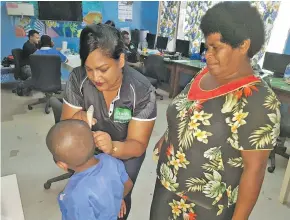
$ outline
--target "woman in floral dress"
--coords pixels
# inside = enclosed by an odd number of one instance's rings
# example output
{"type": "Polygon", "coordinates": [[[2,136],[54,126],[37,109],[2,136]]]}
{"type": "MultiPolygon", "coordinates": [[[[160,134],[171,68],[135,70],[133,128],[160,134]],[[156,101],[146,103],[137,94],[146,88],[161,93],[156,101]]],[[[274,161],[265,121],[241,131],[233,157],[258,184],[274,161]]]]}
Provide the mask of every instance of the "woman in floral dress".
{"type": "Polygon", "coordinates": [[[207,11],[201,22],[201,29],[206,39],[207,51],[206,57],[207,65],[183,91],[176,97],[168,108],[167,113],[168,128],[164,135],[156,145],[155,154],[159,156],[157,171],[157,177],[150,215],[151,220],[183,219],[188,220],[247,220],[257,200],[261,188],[270,151],[276,143],[279,133],[280,121],[279,102],[271,89],[259,78],[255,77],[249,60],[260,50],[264,42],[264,27],[258,11],[247,2],[224,2],[216,5],[207,11]]]}

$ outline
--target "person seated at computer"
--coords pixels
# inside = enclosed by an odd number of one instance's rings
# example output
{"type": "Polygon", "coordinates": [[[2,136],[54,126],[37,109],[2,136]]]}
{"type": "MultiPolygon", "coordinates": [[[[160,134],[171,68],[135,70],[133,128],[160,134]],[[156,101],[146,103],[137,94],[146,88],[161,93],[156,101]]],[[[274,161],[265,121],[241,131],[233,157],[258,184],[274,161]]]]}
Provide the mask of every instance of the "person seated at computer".
{"type": "Polygon", "coordinates": [[[113,21],[109,20],[105,22],[105,24],[110,26],[115,27],[115,23],[113,21]]]}
{"type": "Polygon", "coordinates": [[[61,58],[61,62],[65,63],[66,62],[68,61],[67,57],[64,55],[59,51],[53,48],[54,44],[52,40],[51,41],[51,37],[47,35],[42,35],[41,38],[40,42],[41,48],[35,52],[35,54],[44,55],[57,55],[61,58]]]}
{"type": "Polygon", "coordinates": [[[23,46],[23,52],[21,64],[21,72],[25,77],[23,78],[28,78],[32,76],[30,65],[29,56],[35,52],[36,50],[37,52],[40,37],[38,32],[35,30],[30,30],[28,33],[28,41],[25,42],[23,46]]]}
{"type": "Polygon", "coordinates": [[[126,31],[122,31],[121,34],[123,41],[125,45],[125,51],[127,64],[136,69],[140,72],[141,71],[143,67],[143,63],[139,62],[140,57],[138,53],[137,47],[132,43],[131,43],[129,35],[130,34],[126,31]]]}

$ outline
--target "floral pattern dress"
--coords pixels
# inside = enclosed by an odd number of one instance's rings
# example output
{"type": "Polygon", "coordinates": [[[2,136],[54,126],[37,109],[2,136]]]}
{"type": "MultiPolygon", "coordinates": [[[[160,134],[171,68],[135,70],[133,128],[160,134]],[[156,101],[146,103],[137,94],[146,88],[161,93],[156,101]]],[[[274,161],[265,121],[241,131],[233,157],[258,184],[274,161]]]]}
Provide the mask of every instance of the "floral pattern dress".
{"type": "Polygon", "coordinates": [[[241,156],[241,151],[265,150],[271,150],[275,144],[280,131],[280,113],[279,109],[280,103],[271,89],[259,78],[251,76],[232,82],[213,90],[204,91],[199,86],[200,80],[209,71],[205,67],[190,84],[176,97],[168,108],[167,113],[168,128],[165,134],[165,138],[160,152],[154,152],[159,158],[157,169],[157,177],[150,215],[150,220],[171,220],[175,219],[196,220],[228,220],[232,218],[238,195],[240,177],[243,171],[243,160],[241,156]]]}

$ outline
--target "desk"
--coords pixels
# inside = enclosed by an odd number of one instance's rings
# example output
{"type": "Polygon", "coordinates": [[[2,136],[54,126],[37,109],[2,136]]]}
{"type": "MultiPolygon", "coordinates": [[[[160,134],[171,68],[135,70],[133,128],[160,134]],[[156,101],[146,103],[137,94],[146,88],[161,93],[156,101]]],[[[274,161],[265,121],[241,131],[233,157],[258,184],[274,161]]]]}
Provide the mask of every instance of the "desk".
{"type": "Polygon", "coordinates": [[[170,98],[174,98],[179,92],[179,87],[180,73],[184,73],[192,76],[195,77],[196,75],[206,64],[198,60],[172,60],[167,62],[169,63],[167,64],[172,65],[171,70],[170,88],[171,90],[169,96],[170,98]]]}
{"type": "Polygon", "coordinates": [[[70,72],[75,68],[81,66],[81,60],[79,55],[78,54],[76,55],[69,55],[67,56],[68,62],[66,63],[62,63],[62,67],[69,71],[70,72]]]}
{"type": "Polygon", "coordinates": [[[2,211],[1,215],[1,219],[6,220],[24,220],[24,216],[23,211],[17,180],[16,176],[14,173],[13,175],[9,175],[7,176],[1,177],[1,207],[2,211]]]}
{"type": "Polygon", "coordinates": [[[290,106],[290,85],[289,85],[285,82],[283,78],[272,77],[270,80],[270,83],[273,90],[276,94],[278,98],[281,102],[286,103],[290,106]]]}
{"type": "MultiPolygon", "coordinates": [[[[194,76],[207,64],[201,62],[200,60],[190,60],[185,58],[180,60],[172,60],[165,58],[164,57],[164,61],[166,65],[166,66],[170,71],[170,89],[169,96],[170,98],[174,98],[179,92],[179,87],[180,73],[183,73],[194,76]]],[[[141,61],[145,59],[150,54],[140,54],[141,60],[141,61]]]]}

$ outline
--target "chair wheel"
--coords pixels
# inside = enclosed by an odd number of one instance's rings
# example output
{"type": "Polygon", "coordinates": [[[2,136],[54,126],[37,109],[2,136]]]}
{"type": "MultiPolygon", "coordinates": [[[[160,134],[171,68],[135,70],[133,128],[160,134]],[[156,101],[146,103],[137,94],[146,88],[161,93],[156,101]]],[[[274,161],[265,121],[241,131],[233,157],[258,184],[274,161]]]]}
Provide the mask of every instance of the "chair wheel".
{"type": "Polygon", "coordinates": [[[51,185],[51,183],[46,182],[44,185],[44,188],[47,189],[45,190],[50,189],[51,185]]]}
{"type": "Polygon", "coordinates": [[[160,97],[160,100],[163,100],[163,97],[160,97]]]}
{"type": "Polygon", "coordinates": [[[46,114],[50,114],[50,112],[49,108],[45,108],[45,112],[46,114]]]}
{"type": "Polygon", "coordinates": [[[273,173],[275,169],[275,165],[274,167],[268,167],[268,169],[267,169],[269,173],[273,173]]]}
{"type": "Polygon", "coordinates": [[[31,110],[34,108],[30,105],[28,105],[28,109],[31,110]]]}

